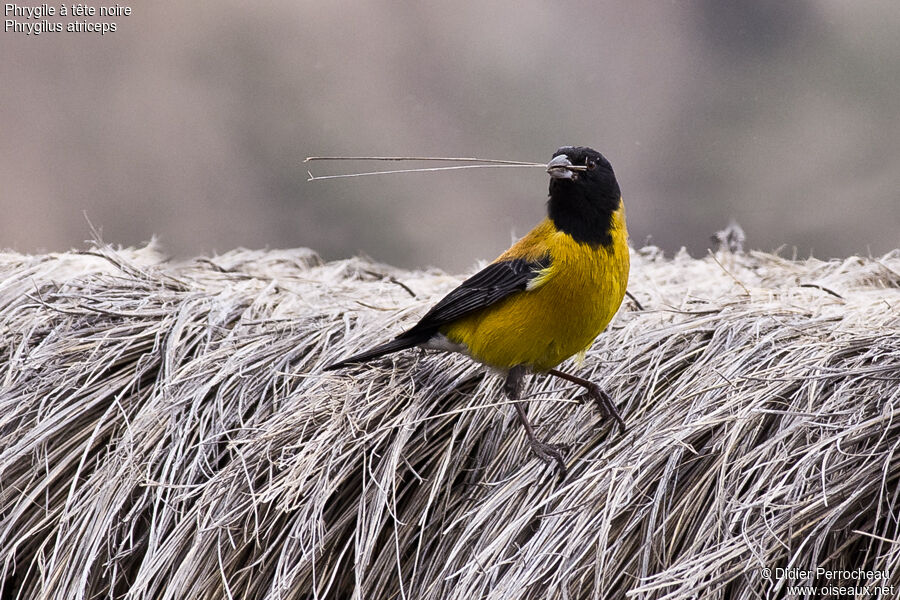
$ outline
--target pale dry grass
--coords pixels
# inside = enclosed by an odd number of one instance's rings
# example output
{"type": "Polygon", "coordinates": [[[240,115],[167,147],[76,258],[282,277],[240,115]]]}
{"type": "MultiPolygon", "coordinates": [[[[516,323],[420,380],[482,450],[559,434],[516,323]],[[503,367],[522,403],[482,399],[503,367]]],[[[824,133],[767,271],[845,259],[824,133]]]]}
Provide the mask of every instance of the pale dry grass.
{"type": "Polygon", "coordinates": [[[320,366],[380,341],[408,326],[461,278],[435,272],[404,272],[358,259],[322,264],[311,251],[236,251],[211,259],[173,265],[149,249],[116,251],[103,247],[92,252],[42,256],[0,255],[0,582],[2,598],[461,598],[756,598],[786,595],[787,579],[764,580],[760,568],[887,569],[888,580],[867,583],[900,585],[900,457],[900,251],[880,258],[793,261],[762,253],[662,259],[651,248],[635,253],[630,288],[646,310],[627,303],[577,371],[602,384],[619,405],[629,431],[619,435],[593,406],[576,403],[577,389],[537,376],[529,387],[530,412],[544,437],[571,446],[565,482],[528,452],[523,433],[499,392],[499,379],[461,356],[408,352],[345,372],[321,374],[320,366]]]}

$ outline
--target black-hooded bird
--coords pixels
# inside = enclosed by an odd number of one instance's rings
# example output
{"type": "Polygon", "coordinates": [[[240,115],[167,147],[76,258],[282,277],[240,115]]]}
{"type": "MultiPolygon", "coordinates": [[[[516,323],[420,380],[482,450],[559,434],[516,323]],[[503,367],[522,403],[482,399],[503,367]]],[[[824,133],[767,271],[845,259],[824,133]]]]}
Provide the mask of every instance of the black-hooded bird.
{"type": "Polygon", "coordinates": [[[613,417],[624,431],[624,422],[608,395],[594,382],[555,369],[561,362],[576,354],[582,355],[613,318],[625,296],[630,264],[624,206],[617,180],[607,158],[589,147],[559,147],[546,167],[550,178],[547,217],[488,266],[467,279],[431,308],[418,323],[388,342],[325,367],[328,371],[367,361],[405,348],[420,347],[463,353],[505,375],[504,391],[515,407],[533,452],[544,461],[556,460],[564,477],[563,446],[546,443],[537,437],[521,400],[525,375],[532,373],[546,373],[585,387],[588,397],[598,402],[607,417],[613,417]]]}

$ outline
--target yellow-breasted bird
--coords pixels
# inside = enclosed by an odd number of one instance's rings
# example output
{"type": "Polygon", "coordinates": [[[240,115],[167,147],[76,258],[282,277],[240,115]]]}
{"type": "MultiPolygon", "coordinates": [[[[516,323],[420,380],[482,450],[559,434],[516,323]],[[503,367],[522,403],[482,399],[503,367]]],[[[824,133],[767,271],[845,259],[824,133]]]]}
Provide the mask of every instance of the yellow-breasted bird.
{"type": "Polygon", "coordinates": [[[324,367],[329,371],[415,346],[460,352],[505,374],[504,392],[512,400],[533,452],[546,462],[554,458],[565,475],[562,447],[538,440],[520,398],[526,373],[547,373],[578,384],[624,429],[624,423],[607,394],[593,382],[556,370],[556,366],[569,357],[587,350],[599,333],[604,330],[620,306],[626,291],[630,262],[623,200],[611,164],[592,148],[566,146],[557,150],[548,164],[549,182],[548,217],[490,264],[466,280],[431,308],[417,324],[386,343],[324,367]]]}

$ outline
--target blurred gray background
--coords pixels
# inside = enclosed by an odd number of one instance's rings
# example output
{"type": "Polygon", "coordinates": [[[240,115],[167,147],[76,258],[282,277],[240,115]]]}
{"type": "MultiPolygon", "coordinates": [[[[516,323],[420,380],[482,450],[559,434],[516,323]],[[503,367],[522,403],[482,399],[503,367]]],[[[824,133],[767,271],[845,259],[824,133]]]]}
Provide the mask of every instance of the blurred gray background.
{"type": "MultiPolygon", "coordinates": [[[[91,235],[85,214],[108,242],[131,245],[159,236],[163,248],[177,258],[244,247],[312,247],[329,259],[360,253],[400,266],[467,270],[477,259],[491,259],[543,217],[547,178],[541,169],[492,169],[307,182],[305,155],[447,155],[546,161],[560,144],[591,145],[605,154],[615,167],[625,196],[633,245],[651,242],[671,253],[684,245],[693,255],[705,254],[710,235],[734,218],[746,229],[749,247],[826,258],[854,253],[879,254],[900,246],[900,4],[892,0],[596,2],[264,2],[132,2],[133,16],[114,18],[118,31],[104,36],[90,33],[0,34],[0,246],[26,252],[80,248],[91,235]]],[[[383,166],[370,164],[312,166],[317,175],[383,166]]]]}

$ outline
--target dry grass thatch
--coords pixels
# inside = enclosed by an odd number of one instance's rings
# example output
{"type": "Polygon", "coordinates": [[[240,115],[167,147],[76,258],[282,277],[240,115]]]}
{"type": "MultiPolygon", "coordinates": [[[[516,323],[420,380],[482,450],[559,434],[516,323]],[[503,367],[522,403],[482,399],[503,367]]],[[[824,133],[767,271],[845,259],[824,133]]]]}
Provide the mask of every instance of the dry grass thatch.
{"type": "Polygon", "coordinates": [[[791,583],[900,585],[900,251],[881,258],[797,262],[762,253],[665,260],[649,248],[634,254],[631,290],[646,310],[628,302],[577,372],[599,381],[617,402],[630,429],[621,436],[570,386],[539,376],[530,383],[530,415],[548,440],[570,444],[569,477],[560,485],[552,470],[530,454],[512,408],[502,401],[497,378],[461,356],[407,352],[346,373],[320,374],[319,366],[397,333],[460,280],[437,272],[402,272],[359,259],[323,264],[309,251],[236,252],[183,264],[166,263],[152,250],[98,250],[40,257],[0,254],[0,582],[2,598],[597,598],[633,595],[643,598],[755,598],[787,595],[791,583]],[[776,568],[884,570],[888,574],[846,573],[838,578],[777,576],[776,568]]]}

